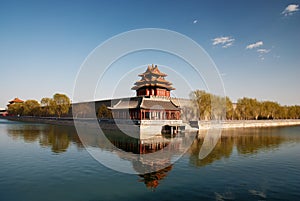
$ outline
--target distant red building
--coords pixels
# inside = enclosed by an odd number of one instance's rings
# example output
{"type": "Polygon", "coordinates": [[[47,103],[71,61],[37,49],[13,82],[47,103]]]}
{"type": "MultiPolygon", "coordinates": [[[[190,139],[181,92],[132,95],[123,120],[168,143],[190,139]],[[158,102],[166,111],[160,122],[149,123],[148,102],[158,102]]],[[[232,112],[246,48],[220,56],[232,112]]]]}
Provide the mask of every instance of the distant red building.
{"type": "Polygon", "coordinates": [[[15,98],[12,100],[8,102],[10,103],[6,106],[8,106],[12,104],[19,103],[23,103],[24,101],[16,97],[17,98],[15,98]]]}

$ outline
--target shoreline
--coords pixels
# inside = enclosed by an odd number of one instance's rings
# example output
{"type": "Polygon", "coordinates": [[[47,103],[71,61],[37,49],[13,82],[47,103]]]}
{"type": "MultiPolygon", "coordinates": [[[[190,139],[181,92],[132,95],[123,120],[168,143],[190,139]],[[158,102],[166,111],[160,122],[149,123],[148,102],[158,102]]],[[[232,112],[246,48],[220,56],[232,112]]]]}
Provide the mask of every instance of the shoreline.
{"type": "Polygon", "coordinates": [[[38,117],[20,116],[21,117],[13,116],[6,116],[4,117],[0,117],[0,119],[4,119],[12,121],[20,122],[31,123],[40,123],[44,124],[61,125],[70,126],[74,126],[73,118],[65,118],[45,117],[38,117]]]}
{"type": "MultiPolygon", "coordinates": [[[[191,121],[189,125],[190,125],[192,129],[205,130],[213,128],[229,129],[236,128],[256,128],[271,127],[294,126],[300,125],[300,119],[280,119],[278,120],[228,120],[216,122],[214,121],[191,121]]],[[[58,118],[54,117],[25,117],[7,116],[5,117],[1,116],[0,119],[4,119],[14,121],[37,123],[50,124],[57,125],[74,126],[73,118],[65,117],[58,118]]],[[[95,119],[90,119],[82,119],[82,125],[88,126],[90,123],[88,122],[95,119]]]]}
{"type": "Polygon", "coordinates": [[[243,128],[257,128],[276,127],[291,126],[295,126],[299,125],[300,127],[300,119],[279,119],[277,120],[228,120],[217,122],[210,121],[206,122],[198,122],[199,127],[197,128],[200,130],[204,130],[209,129],[213,127],[224,129],[243,128]]]}

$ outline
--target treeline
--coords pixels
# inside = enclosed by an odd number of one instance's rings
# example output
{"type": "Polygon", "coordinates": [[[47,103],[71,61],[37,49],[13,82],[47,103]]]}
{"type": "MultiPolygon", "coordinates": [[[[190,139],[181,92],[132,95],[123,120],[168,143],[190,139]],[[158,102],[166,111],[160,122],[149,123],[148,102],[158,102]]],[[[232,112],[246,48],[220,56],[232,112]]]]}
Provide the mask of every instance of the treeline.
{"type": "Polygon", "coordinates": [[[25,102],[21,103],[14,103],[9,105],[8,107],[8,111],[9,115],[30,116],[55,116],[60,117],[63,115],[68,114],[70,108],[71,102],[69,98],[69,97],[64,94],[63,94],[55,93],[52,98],[42,98],[40,102],[40,104],[38,101],[34,100],[26,100],[25,102]]]}
{"type": "MultiPolygon", "coordinates": [[[[271,119],[300,119],[300,106],[296,105],[292,106],[283,106],[276,102],[268,101],[258,101],[257,99],[244,97],[245,98],[238,99],[237,103],[233,104],[229,97],[223,97],[208,93],[202,90],[196,90],[191,93],[191,98],[194,104],[194,106],[190,109],[194,110],[196,107],[200,120],[212,120],[216,119],[239,120],[248,120],[271,119]]],[[[42,98],[40,102],[33,100],[27,100],[22,103],[13,103],[8,106],[8,111],[9,115],[30,116],[55,116],[60,117],[69,113],[71,102],[69,98],[64,94],[55,93],[52,98],[42,98]]],[[[81,104],[75,109],[75,117],[87,117],[89,113],[88,111],[92,112],[91,108],[95,106],[91,105],[85,104],[81,104]]],[[[111,111],[104,105],[102,105],[96,110],[98,118],[112,118],[111,111]]]]}
{"type": "Polygon", "coordinates": [[[248,120],[271,119],[300,119],[300,106],[296,105],[292,106],[283,106],[276,102],[270,101],[259,101],[254,98],[249,98],[245,97],[238,100],[236,104],[233,104],[229,97],[223,97],[211,94],[206,92],[202,90],[196,90],[191,93],[191,97],[197,108],[199,112],[200,120],[224,119],[231,120],[248,120]]]}

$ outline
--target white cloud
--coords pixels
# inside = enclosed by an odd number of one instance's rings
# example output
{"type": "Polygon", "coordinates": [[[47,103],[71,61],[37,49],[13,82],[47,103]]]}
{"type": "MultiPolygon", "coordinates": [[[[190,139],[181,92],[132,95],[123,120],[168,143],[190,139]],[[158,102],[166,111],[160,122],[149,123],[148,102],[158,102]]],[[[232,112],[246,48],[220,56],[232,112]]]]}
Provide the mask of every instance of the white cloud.
{"type": "Polygon", "coordinates": [[[282,13],[282,14],[286,16],[291,15],[297,11],[299,10],[299,5],[293,4],[291,4],[287,6],[282,13]]]}
{"type": "Polygon", "coordinates": [[[193,23],[194,24],[198,23],[198,20],[194,20],[193,23]]]}
{"type": "Polygon", "coordinates": [[[214,39],[213,40],[213,45],[223,44],[228,43],[233,41],[235,40],[230,37],[219,37],[214,39]]]}
{"type": "Polygon", "coordinates": [[[222,46],[223,48],[227,48],[233,45],[233,42],[230,42],[222,46]]]}
{"type": "Polygon", "coordinates": [[[258,49],[257,52],[261,54],[266,54],[270,52],[272,50],[268,49],[258,49]]]}
{"type": "Polygon", "coordinates": [[[258,42],[251,44],[247,45],[246,48],[247,49],[251,49],[259,47],[263,45],[263,42],[262,41],[258,41],[258,42]]]}
{"type": "Polygon", "coordinates": [[[263,45],[263,42],[262,41],[258,41],[258,42],[251,44],[247,45],[246,48],[246,49],[250,49],[258,48],[259,49],[256,49],[256,52],[258,52],[258,56],[262,61],[265,60],[265,55],[269,53],[271,50],[272,49],[259,48],[257,47],[259,47],[263,45]]]}
{"type": "Polygon", "coordinates": [[[233,43],[235,40],[235,39],[229,36],[225,36],[227,37],[219,37],[212,39],[213,43],[211,44],[216,45],[222,44],[223,46],[221,47],[226,48],[227,48],[233,45],[233,43]]]}

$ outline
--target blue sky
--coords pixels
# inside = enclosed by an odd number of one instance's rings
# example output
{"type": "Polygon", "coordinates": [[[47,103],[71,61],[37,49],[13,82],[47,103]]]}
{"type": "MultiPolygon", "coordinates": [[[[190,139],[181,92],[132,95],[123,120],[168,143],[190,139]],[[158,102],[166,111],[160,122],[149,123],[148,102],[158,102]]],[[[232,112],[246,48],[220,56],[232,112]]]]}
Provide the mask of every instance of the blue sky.
{"type": "MultiPolygon", "coordinates": [[[[254,97],[260,100],[270,100],[289,105],[300,104],[300,95],[299,91],[300,81],[300,14],[299,7],[300,1],[267,1],[256,0],[246,1],[175,1],[89,1],[0,1],[0,70],[1,74],[0,97],[0,107],[4,107],[11,98],[18,97],[25,100],[30,99],[39,100],[43,97],[51,97],[55,92],[65,93],[72,98],[74,83],[81,64],[93,49],[111,37],[121,33],[135,29],[148,28],[159,28],[173,30],[189,37],[203,47],[213,60],[221,73],[226,93],[233,101],[245,96],[254,97]]],[[[129,86],[123,85],[120,91],[133,96],[129,86]]],[[[96,98],[103,98],[110,95],[105,92],[97,92],[96,98]]],[[[176,80],[169,76],[176,89],[176,80]]],[[[116,77],[120,77],[117,67],[115,71],[116,77]]],[[[163,65],[163,61],[156,62],[154,58],[152,63],[159,63],[163,65]]],[[[136,58],[132,57],[132,64],[136,58]]],[[[103,83],[109,86],[112,83],[103,83]]],[[[124,62],[131,63],[128,59],[124,62]]],[[[150,62],[146,59],[144,63],[150,62]]]]}

